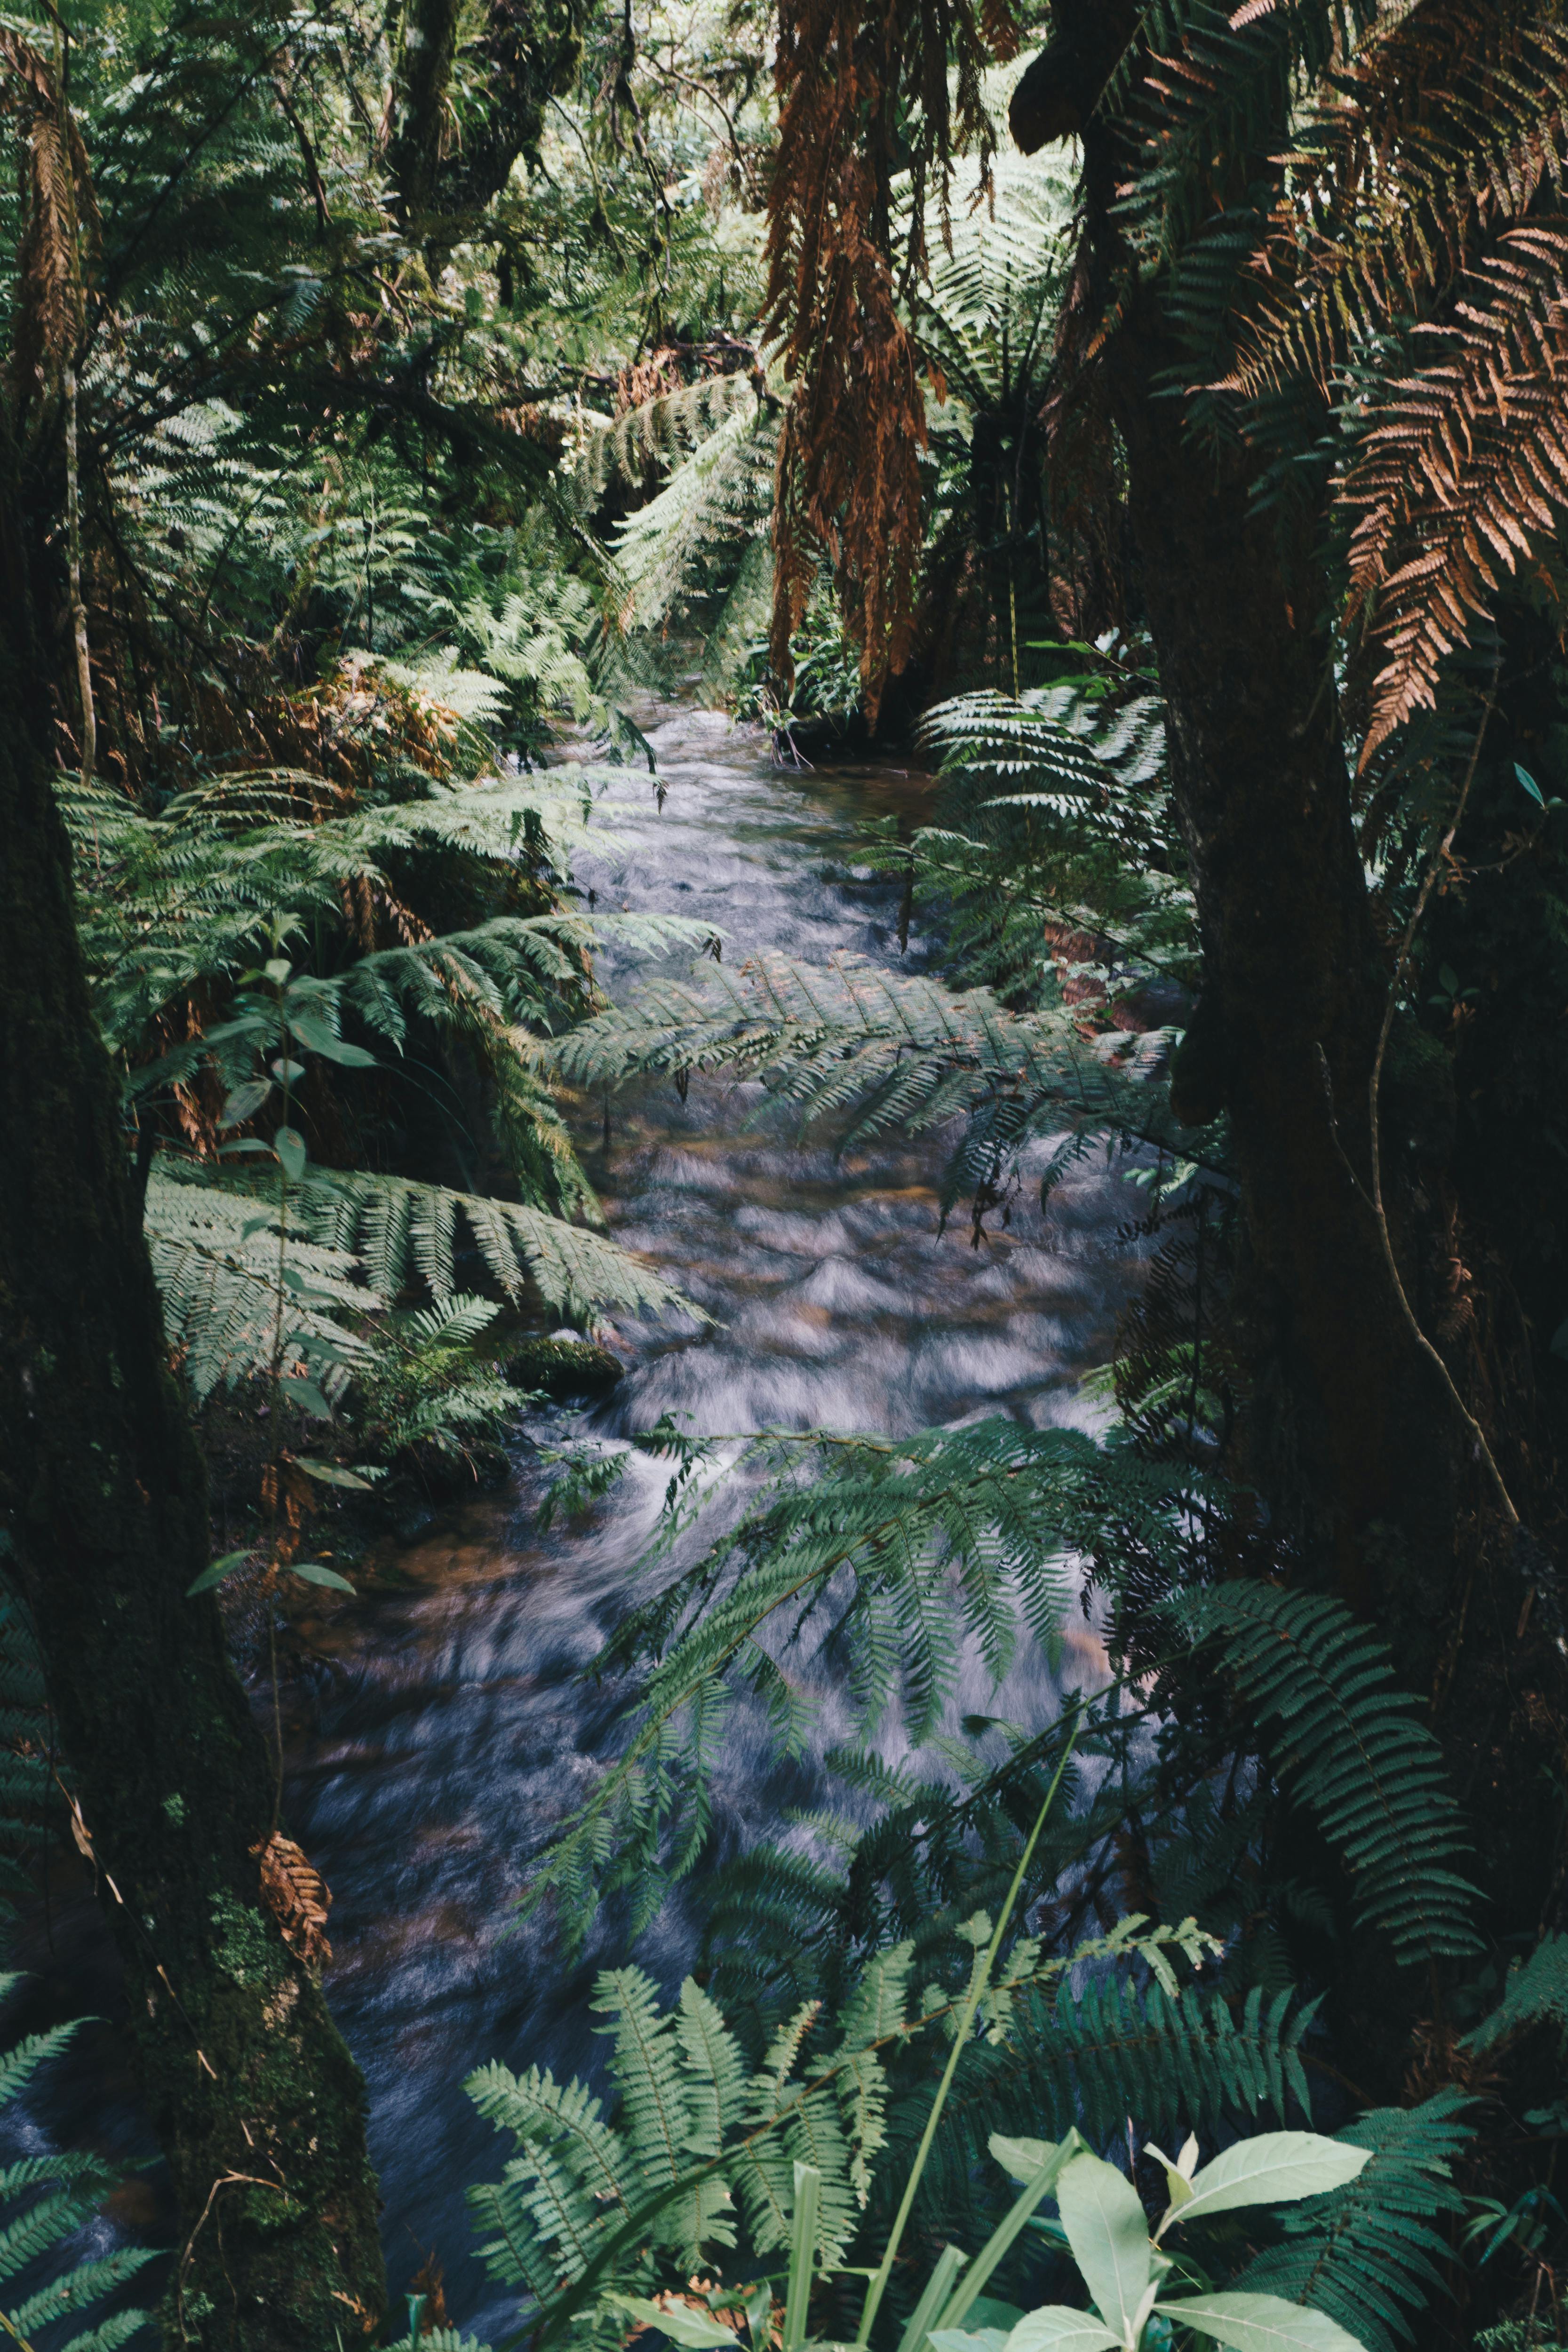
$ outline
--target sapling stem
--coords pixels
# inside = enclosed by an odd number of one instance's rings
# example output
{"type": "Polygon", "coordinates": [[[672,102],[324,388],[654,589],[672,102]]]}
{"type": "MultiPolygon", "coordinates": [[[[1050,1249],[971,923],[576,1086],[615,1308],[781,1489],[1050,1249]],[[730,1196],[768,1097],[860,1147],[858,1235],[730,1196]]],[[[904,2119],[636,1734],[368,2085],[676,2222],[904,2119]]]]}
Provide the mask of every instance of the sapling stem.
{"type": "Polygon", "coordinates": [[[970,2035],[980,2000],[989,1983],[1021,1886],[1078,1738],[1082,1718],[1081,1705],[1074,1713],[1071,1729],[1034,1826],[1018,1861],[1003,1908],[984,1959],[974,1977],[895,2219],[882,2261],[868,2286],[855,2344],[858,2347],[867,2343],[890,2275],[959,2060],[970,2035]]]}

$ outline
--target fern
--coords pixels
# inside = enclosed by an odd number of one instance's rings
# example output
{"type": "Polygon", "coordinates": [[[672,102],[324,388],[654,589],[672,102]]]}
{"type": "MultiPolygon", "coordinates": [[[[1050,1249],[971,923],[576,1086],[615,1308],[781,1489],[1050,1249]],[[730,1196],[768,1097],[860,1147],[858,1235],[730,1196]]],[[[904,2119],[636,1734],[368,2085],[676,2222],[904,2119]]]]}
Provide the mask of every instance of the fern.
{"type": "MultiPolygon", "coordinates": [[[[904,1942],[867,1959],[837,2017],[808,2001],[780,2025],[752,2069],[719,2005],[689,1978],[673,2010],[661,2010],[651,1980],[633,1968],[601,1974],[593,2006],[607,2018],[617,2104],[613,2118],[580,2082],[563,2087],[535,2068],[521,2078],[497,2064],[476,2071],[466,2086],[482,2116],[512,2137],[514,2152],[500,2180],[469,2190],[491,2275],[527,2293],[550,2330],[571,2319],[589,2343],[615,2342],[625,2331],[616,2296],[680,2289],[719,2251],[753,2263],[790,2245],[800,2165],[820,2174],[814,2251],[826,2270],[841,2265],[863,2228],[876,2225],[871,2192],[918,2131],[963,1996],[931,1987],[912,1999],[911,1945],[904,1942]]],[[[1032,2130],[1046,2095],[1089,2117],[1112,2113],[1106,2087],[1118,2066],[1128,2095],[1151,2098],[1140,2115],[1204,2114],[1306,2096],[1296,2050],[1309,2015],[1252,2004],[1238,2023],[1211,1997],[1160,1993],[1156,2008],[1136,1990],[1037,2001],[1032,1992],[1097,1961],[1131,1976],[1165,1950],[1193,1960],[1205,1948],[1190,1924],[1148,1939],[1131,1919],[1070,1956],[1047,1959],[1032,1938],[1018,1939],[999,1978],[985,2032],[957,2086],[950,2170],[994,2111],[1032,2130]]],[[[991,1923],[974,1919],[960,1942],[973,1965],[991,1923]]]]}
{"type": "Polygon", "coordinates": [[[1463,266],[1468,236],[1479,218],[1504,228],[1537,205],[1543,183],[1560,184],[1563,161],[1559,92],[1568,52],[1562,30],[1534,7],[1473,0],[1425,0],[1425,5],[1384,17],[1293,124],[1290,182],[1270,227],[1267,272],[1256,273],[1233,321],[1237,350],[1226,383],[1253,395],[1303,374],[1328,391],[1353,354],[1405,319],[1421,316],[1463,266]]]}
{"type": "MultiPolygon", "coordinates": [[[[23,2158],[0,2169],[0,2289],[53,2256],[94,2219],[120,2176],[93,2157],[67,2154],[23,2158]]],[[[64,2352],[113,2352],[152,2323],[150,2313],[127,2307],[81,2327],[92,2305],[113,2294],[154,2258],[150,2251],[125,2249],[68,2264],[0,2313],[6,2333],[26,2343],[52,2326],[69,2321],[77,2326],[64,2352]]],[[[74,2021],[33,2036],[0,2054],[0,2104],[19,2097],[40,2064],[62,2053],[79,2030],[74,2021]]],[[[15,1989],[18,1976],[0,1976],[0,1999],[15,1989]]]]}
{"type": "Polygon", "coordinates": [[[268,1371],[279,1339],[287,1358],[311,1358],[329,1397],[342,1396],[355,1364],[368,1365],[371,1352],[360,1328],[363,1319],[384,1305],[382,1297],[363,1282],[362,1262],[349,1251],[314,1239],[297,1207],[284,1213],[255,1196],[221,1191],[174,1160],[159,1160],[149,1176],[144,1226],[163,1305],[165,1336],[194,1398],[203,1400],[220,1383],[229,1386],[268,1371]]]}
{"type": "Polygon", "coordinates": [[[1085,1038],[1080,1020],[1060,1002],[1037,1013],[1013,1013],[984,988],[957,992],[931,978],[900,976],[868,961],[841,956],[824,968],[766,953],[734,970],[721,966],[702,989],[680,982],[656,982],[630,1003],[582,1024],[556,1050],[559,1067],[575,1084],[601,1087],[640,1076],[727,1069],[761,1079],[772,1102],[794,1105],[803,1122],[838,1119],[845,1149],[885,1131],[926,1132],[964,1114],[968,1131],[944,1179],[941,1198],[944,1214],[965,1194],[997,1187],[1031,1141],[1069,1129],[1137,1139],[1163,1135],[1168,1120],[1158,1094],[1143,1081],[1157,1067],[1164,1045],[1118,1032],[1085,1038]]]}
{"type": "Polygon", "coordinates": [[[1350,1874],[1356,1916],[1363,1926],[1385,1933],[1396,1958],[1406,1964],[1470,1955],[1480,1948],[1469,1913],[1477,1890],[1456,1869],[1468,1846],[1436,1739],[1419,1719],[1419,1702],[1395,1686],[1386,1648],[1335,1599],[1259,1585],[1229,1584],[1184,1600],[1179,1613],[1201,1633],[1217,1633],[1226,1667],[1260,1735],[1262,1750],[1293,1801],[1311,1815],[1350,1874]]]}
{"type": "Polygon", "coordinates": [[[531,1283],[552,1310],[582,1316],[600,1307],[641,1313],[676,1312],[701,1322],[706,1316],[638,1259],[591,1227],[572,1224],[522,1203],[463,1192],[406,1178],[321,1171],[308,1180],[300,1195],[300,1212],[320,1244],[361,1254],[375,1291],[392,1297],[416,1274],[439,1297],[456,1290],[455,1264],[459,1234],[465,1231],[492,1277],[509,1299],[520,1300],[531,1283]]]}
{"type": "Polygon", "coordinates": [[[1418,708],[1435,708],[1440,665],[1490,613],[1496,592],[1555,534],[1568,493],[1568,448],[1556,382],[1568,350],[1563,321],[1568,286],[1568,229],[1534,222],[1507,231],[1462,283],[1459,322],[1427,341],[1423,369],[1389,385],[1341,488],[1341,500],[1358,519],[1350,546],[1351,614],[1367,611],[1386,663],[1373,682],[1371,720],[1361,752],[1363,764],[1418,708]]]}
{"type": "Polygon", "coordinates": [[[1568,1938],[1560,1935],[1544,1937],[1525,1958],[1510,1967],[1499,2004],[1466,2038],[1466,2046],[1479,2053],[1491,2050],[1547,2021],[1568,2033],[1568,1938]]]}
{"type": "Polygon", "coordinates": [[[1452,2167],[1473,2136],[1473,2126],[1463,2119],[1468,2102],[1464,2094],[1450,2088],[1411,2108],[1374,2108],[1336,2136],[1348,2146],[1372,2150],[1371,2160],[1350,2184],[1281,2220],[1281,2242],[1259,2255],[1231,2284],[1238,2291],[1269,2294],[1323,2311],[1356,2335],[1371,2352],[1397,2352],[1398,2345],[1416,2340],[1410,2315],[1445,2291],[1451,2249],[1438,2224],[1440,2217],[1464,2210],[1464,2200],[1452,2183],[1452,2167]]]}
{"type": "MultiPolygon", "coordinates": [[[[480,2249],[495,2277],[526,2288],[545,2309],[597,2268],[596,2289],[647,2288],[658,2276],[652,2252],[667,2252],[681,2281],[710,2248],[735,2246],[737,2207],[760,2253],[787,2244],[794,2213],[795,2159],[817,2163],[830,2186],[819,2210],[818,2248],[825,2260],[840,2258],[856,2205],[849,2181],[850,2143],[840,2127],[831,2069],[802,2069],[802,2043],[810,2011],[780,2034],[759,2072],[750,2075],[720,2012],[689,1979],[677,2011],[661,2012],[650,1979],[633,1968],[600,1976],[595,2007],[610,2018],[611,2074],[621,2093],[616,2123],[605,2122],[600,2102],[576,2082],[563,2088],[536,2068],[521,2080],[498,2064],[470,2075],[467,2088],[483,2116],[513,2136],[516,2152],[500,2181],[468,2191],[480,2227],[499,2233],[480,2249]]],[[[618,2340],[625,2324],[600,2304],[589,2341],[618,2340]]]]}
{"type": "MultiPolygon", "coordinates": [[[[1068,1559],[1092,1546],[1109,1521],[1137,1527],[1152,1550],[1167,1555],[1178,1543],[1188,1488],[1127,1455],[1105,1453],[1076,1431],[1034,1432],[1000,1418],[897,1441],[767,1434],[748,1446],[741,1461],[774,1459],[784,1473],[770,1493],[683,1572],[620,1622],[599,1670],[652,1657],[628,1717],[625,1750],[540,1856],[525,1901],[530,1907],[556,1893],[569,1937],[579,1938],[601,1892],[635,1885],[639,1923],[653,1914],[668,1883],[691,1870],[702,1850],[724,1694],[734,1681],[752,1688],[785,1738],[794,1733],[798,1702],[777,1655],[812,1630],[847,1658],[858,1726],[870,1731],[898,1697],[909,1735],[919,1742],[934,1733],[954,1690],[961,1643],[972,1639],[993,1675],[1005,1674],[1022,1631],[1049,1643],[1070,1596],[1068,1559]]],[[[667,1542],[689,1517],[682,1502],[695,1452],[662,1429],[638,1441],[647,1450],[669,1444],[684,1461],[671,1483],[667,1542]]]]}

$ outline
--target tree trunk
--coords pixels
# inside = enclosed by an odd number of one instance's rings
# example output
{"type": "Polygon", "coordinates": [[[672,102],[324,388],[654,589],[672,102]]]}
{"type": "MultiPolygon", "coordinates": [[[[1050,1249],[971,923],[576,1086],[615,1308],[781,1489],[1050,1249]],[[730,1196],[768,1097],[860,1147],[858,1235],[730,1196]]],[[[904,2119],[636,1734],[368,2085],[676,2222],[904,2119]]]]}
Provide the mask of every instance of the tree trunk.
{"type": "MultiPolygon", "coordinates": [[[[1527,1580],[1466,1423],[1409,1327],[1369,1198],[1372,1073],[1393,974],[1393,953],[1380,939],[1357,843],[1325,615],[1331,603],[1314,552],[1323,520],[1309,498],[1256,509],[1256,462],[1245,448],[1198,437],[1175,394],[1184,356],[1163,321],[1161,288],[1131,269],[1113,205],[1127,163],[1094,102],[1130,24],[1121,0],[1057,0],[1058,37],[1021,84],[1014,127],[1026,147],[1076,127],[1084,139],[1090,230],[1101,287],[1120,286],[1122,314],[1101,359],[1126,456],[1129,517],[1168,712],[1174,803],[1189,856],[1204,951],[1203,997],[1172,1072],[1175,1110],[1194,1122],[1226,1111],[1241,1192],[1243,1252],[1231,1307],[1250,1384],[1242,1461],[1293,1547],[1303,1580],[1329,1583],[1385,1634],[1405,1686],[1427,1698],[1477,1833],[1477,1875],[1491,1898],[1483,1924],[1500,1938],[1537,1933],[1561,1827],[1551,1787],[1563,1756],[1568,1679],[1549,1627],[1516,1634],[1527,1580]]],[[[1391,1242],[1407,1298],[1425,1312],[1427,1269],[1451,1244],[1454,1075],[1445,1048],[1401,1014],[1380,1088],[1381,1155],[1391,1242]]],[[[1396,2084],[1400,2040],[1429,1990],[1406,1971],[1380,1979],[1359,1950],[1338,1987],[1339,2019],[1371,2061],[1360,2079],[1396,2084]]]]}
{"type": "Polygon", "coordinates": [[[319,1982],[292,1956],[261,1898],[258,1851],[274,1824],[270,1760],[226,1652],[216,1602],[184,1596],[209,1556],[204,1467],[164,1358],[161,1313],[120,1135],[112,1069],[93,1023],[73,917],[68,845],[47,782],[46,705],[14,497],[0,481],[0,1547],[32,1609],[60,1737],[92,1845],[100,1895],[123,1960],[141,2090],[169,2163],[187,2231],[168,2306],[172,2342],[254,2352],[341,2352],[380,2321],[385,2293],[361,2075],[331,2020],[319,1982]]]}
{"type": "Polygon", "coordinates": [[[459,13],[458,0],[410,0],[404,16],[395,89],[395,121],[388,150],[388,163],[397,190],[399,218],[417,235],[435,205],[441,157],[445,112],[455,55],[459,13]]]}

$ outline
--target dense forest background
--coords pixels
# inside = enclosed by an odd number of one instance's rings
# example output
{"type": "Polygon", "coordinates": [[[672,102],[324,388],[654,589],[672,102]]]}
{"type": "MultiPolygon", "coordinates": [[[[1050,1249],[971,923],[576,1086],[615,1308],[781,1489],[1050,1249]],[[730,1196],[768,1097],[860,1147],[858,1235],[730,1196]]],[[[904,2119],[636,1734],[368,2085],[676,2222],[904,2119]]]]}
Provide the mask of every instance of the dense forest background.
{"type": "MultiPolygon", "coordinates": [[[[389,2296],[360,2076],[331,2016],[326,1890],[285,1816],[278,1637],[405,1497],[503,1474],[524,1405],[615,1376],[595,1318],[685,1310],[607,1232],[574,1136],[620,1089],[737,1073],[831,1139],[929,1130],[949,1153],[942,1210],[977,1240],[1009,1212],[1030,1147],[1108,1154],[1142,1185],[1148,1270],[1099,1387],[1098,1436],[990,1415],[901,1437],[772,1430],[744,1454],[748,1496],[620,1622],[606,1656],[634,1692],[590,1793],[532,1860],[528,1895],[572,1954],[607,1906],[629,1957],[599,1980],[608,2075],[595,2087],[473,2060],[472,2095],[510,2147],[472,2202],[527,2344],[887,2347],[1559,2346],[1565,2335],[1568,1373],[1568,678],[1559,529],[1568,488],[1568,25],[1550,0],[929,0],[600,6],[586,0],[410,0],[387,9],[45,0],[0,12],[5,115],[0,660],[0,1768],[15,1905],[68,1837],[92,1874],[121,1964],[139,2086],[181,2217],[173,2246],[104,2230],[115,2177],[96,2157],[21,2154],[0,2173],[4,2330],[24,2346],[468,2347],[433,2276],[389,2296]],[[918,975],[727,961],[709,925],[601,908],[573,874],[627,797],[666,792],[637,714],[675,694],[728,710],[788,764],[837,746],[914,745],[935,778],[921,824],[870,823],[863,851],[937,950],[918,975]],[[743,1690],[799,1737],[791,1644],[828,1638],[857,1722],[833,1818],[704,1874],[702,1964],[679,1990],[635,1966],[636,1937],[706,1869],[727,1704],[743,1690]],[[1114,1677],[1038,1723],[956,1713],[960,1656],[1005,1669],[1089,1607],[1114,1677]],[[602,951],[649,972],[609,1001],[602,951]]],[[[636,1441],[668,1469],[663,1559],[742,1465],[672,1420],[636,1441]]],[[[557,1521],[589,1514],[626,1457],[590,1447],[554,1465],[557,1521]]],[[[0,2060],[8,2098],[69,2038],[63,2026],[0,2060]]]]}

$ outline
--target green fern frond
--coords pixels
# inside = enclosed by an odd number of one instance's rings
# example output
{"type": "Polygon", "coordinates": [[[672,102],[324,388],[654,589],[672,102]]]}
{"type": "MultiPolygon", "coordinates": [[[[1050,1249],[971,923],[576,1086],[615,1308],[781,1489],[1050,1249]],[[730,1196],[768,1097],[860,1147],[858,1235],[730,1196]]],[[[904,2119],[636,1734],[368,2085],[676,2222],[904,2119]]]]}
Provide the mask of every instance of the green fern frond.
{"type": "Polygon", "coordinates": [[[1468,1955],[1480,1948],[1470,1914],[1477,1890],[1457,1871],[1468,1845],[1437,1741],[1421,1719],[1419,1701],[1397,1688],[1385,1646],[1331,1596],[1290,1592],[1263,1584],[1228,1584],[1184,1600],[1180,1614],[1201,1633],[1214,1633],[1267,1759],[1292,1801],[1310,1813],[1349,1871],[1359,1921],[1387,1935],[1395,1958],[1406,1964],[1468,1955]]]}
{"type": "Polygon", "coordinates": [[[602,1886],[663,1887],[694,1864],[701,1843],[679,1832],[690,1810],[706,1804],[711,1755],[686,1731],[693,1710],[719,1687],[747,1684],[789,1737],[797,1701],[760,1637],[772,1622],[789,1625],[791,1641],[828,1619],[837,1644],[852,1656],[868,1622],[894,1628],[887,1673],[861,1677],[856,1697],[868,1730],[897,1685],[911,1738],[929,1738],[954,1691],[961,1642],[968,1636],[997,1674],[1005,1671],[1024,1623],[1037,1640],[1049,1639],[1070,1599],[1069,1557],[1093,1549],[1109,1523],[1135,1528],[1156,1557],[1176,1545],[1191,1482],[1175,1487],[1163,1469],[1102,1450],[1077,1431],[1034,1432],[999,1416],[965,1427],[927,1431],[900,1441],[764,1434],[742,1459],[773,1458],[784,1473],[759,1506],[618,1625],[602,1662],[605,1667],[652,1661],[627,1717],[627,1745],[540,1857],[524,1903],[531,1908],[553,1891],[569,1937],[579,1937],[602,1886]],[[844,1571],[853,1579],[847,1597],[837,1598],[844,1571]]]}
{"type": "Polygon", "coordinates": [[[1411,2108],[1375,2108],[1336,2135],[1345,2145],[1372,2150],[1371,2159],[1351,2183],[1313,2202],[1308,2211],[1288,2210],[1281,2218],[1282,2242],[1260,2254],[1230,2284],[1237,2291],[1267,2294],[1325,2312],[1373,2352],[1392,2352],[1416,2339],[1412,2317],[1445,2291],[1452,2250],[1439,2225],[1441,2217],[1463,2211],[1465,2200],[1452,2182],[1453,2166],[1473,2137],[1474,2126],[1464,2119],[1469,2100],[1450,2088],[1411,2108]]]}
{"type": "MultiPolygon", "coordinates": [[[[23,2158],[0,2173],[0,2286],[6,2285],[62,2249],[97,2214],[120,2177],[96,2158],[65,2151],[58,2156],[23,2158]]],[[[119,2289],[154,2258],[152,2251],[125,2249],[64,2266],[2,2315],[7,2334],[25,2342],[53,2323],[84,2317],[91,2305],[119,2289]]],[[[0,2105],[16,2099],[40,2065],[68,2047],[79,2027],[74,2021],[30,2038],[0,2054],[0,2105]]],[[[151,2314],[132,2308],[110,2315],[72,2340],[68,2352],[111,2352],[150,2324],[151,2314]]],[[[0,1977],[0,1999],[21,1980],[15,1974],[0,1977]]]]}
{"type": "Polygon", "coordinates": [[[194,1397],[201,1401],[221,1383],[228,1386],[269,1372],[279,1339],[285,1356],[316,1355],[328,1396],[342,1396],[355,1362],[369,1363],[369,1349],[358,1327],[384,1302],[363,1280],[360,1257],[329,1240],[314,1238],[300,1202],[280,1217],[276,1206],[253,1195],[222,1191],[176,1160],[159,1158],[149,1176],[144,1212],[148,1244],[163,1305],[165,1337],[194,1397]],[[279,1241],[284,1244],[286,1277],[279,1278],[279,1241]]]}
{"type": "Polygon", "coordinates": [[[385,1297],[394,1297],[416,1273],[439,1297],[453,1292],[458,1234],[465,1229],[492,1277],[509,1298],[522,1297],[530,1281],[552,1309],[584,1316],[596,1307],[642,1313],[675,1312],[704,1321],[707,1317],[637,1259],[601,1234],[522,1204],[397,1177],[332,1171],[314,1174],[300,1190],[300,1213],[321,1245],[361,1253],[372,1283],[385,1297]]]}
{"type": "Polygon", "coordinates": [[[1549,2023],[1568,2033],[1568,1937],[1560,1935],[1544,1937],[1522,1961],[1510,1967],[1500,2003],[1465,2039],[1465,2046],[1479,2053],[1495,2048],[1538,2025],[1549,2023]]]}

